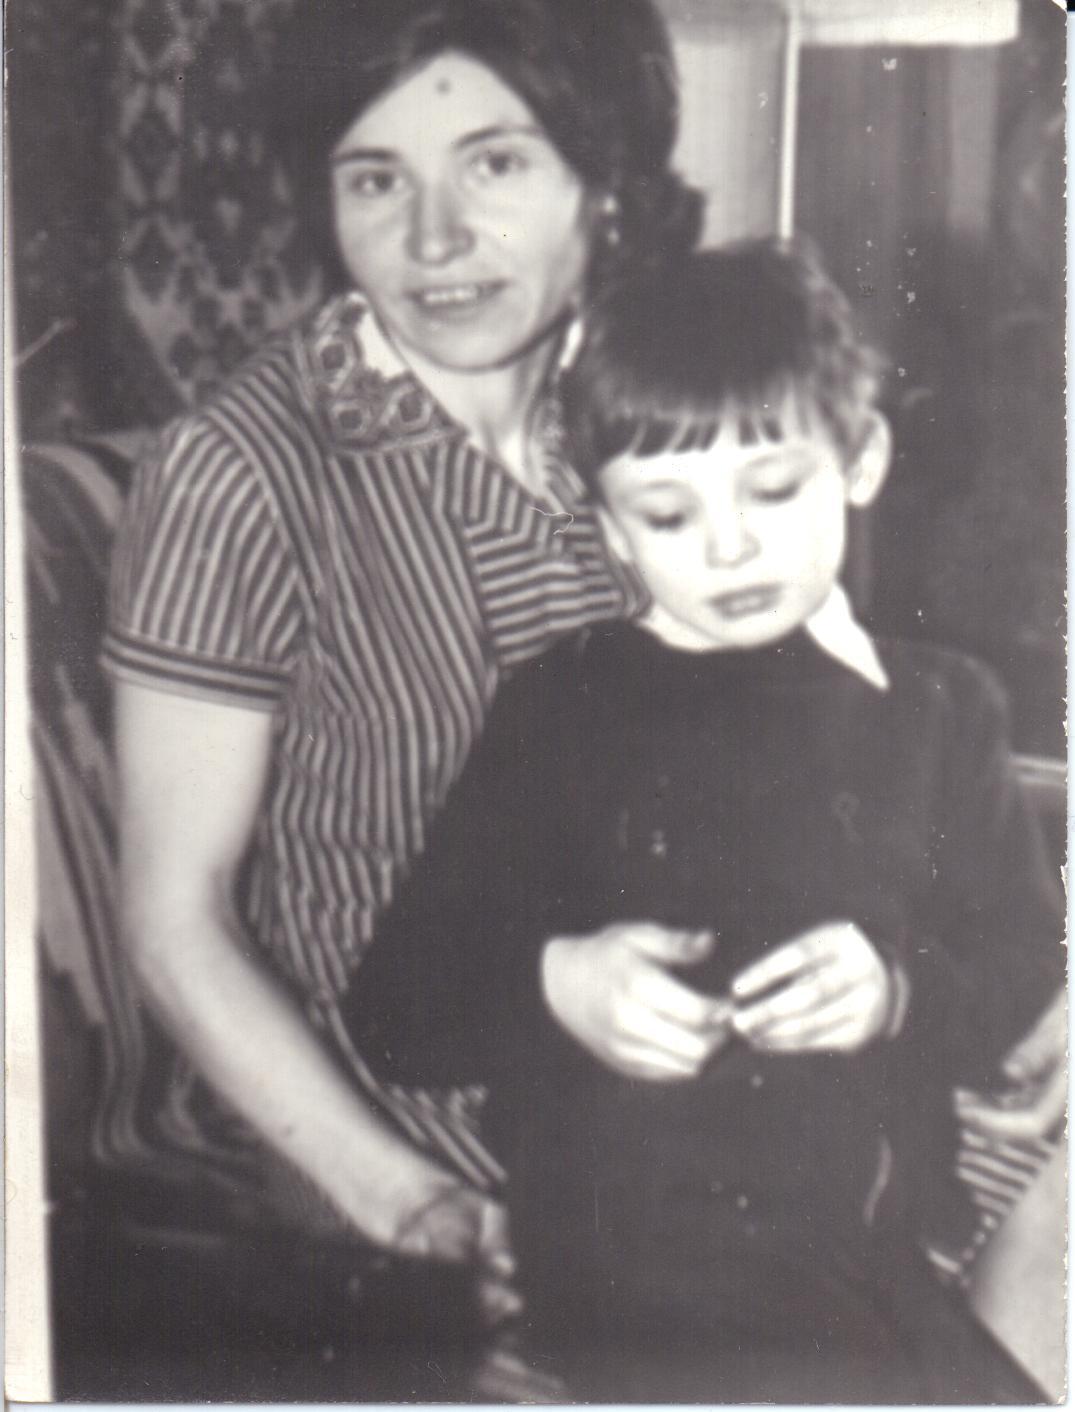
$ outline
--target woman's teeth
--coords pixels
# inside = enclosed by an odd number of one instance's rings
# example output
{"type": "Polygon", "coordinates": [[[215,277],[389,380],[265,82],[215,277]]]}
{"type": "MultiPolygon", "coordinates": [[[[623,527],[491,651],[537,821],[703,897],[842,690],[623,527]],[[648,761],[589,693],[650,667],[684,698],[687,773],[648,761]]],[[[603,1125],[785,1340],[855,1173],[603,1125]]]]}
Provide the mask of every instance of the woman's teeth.
{"type": "Polygon", "coordinates": [[[416,292],[413,297],[420,306],[429,309],[448,309],[462,307],[475,302],[488,295],[494,289],[492,285],[474,283],[454,286],[416,292]]]}

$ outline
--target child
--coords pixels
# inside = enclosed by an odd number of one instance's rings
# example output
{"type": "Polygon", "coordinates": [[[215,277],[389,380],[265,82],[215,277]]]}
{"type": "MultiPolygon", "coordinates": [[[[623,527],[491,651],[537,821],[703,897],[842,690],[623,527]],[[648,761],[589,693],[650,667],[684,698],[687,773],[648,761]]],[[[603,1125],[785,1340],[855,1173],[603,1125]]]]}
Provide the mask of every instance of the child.
{"type": "Polygon", "coordinates": [[[982,1084],[1062,980],[1059,905],[1035,829],[1012,782],[999,691],[982,669],[961,656],[921,645],[873,642],[853,620],[839,586],[848,510],[871,502],[888,470],[889,429],[876,407],[877,361],[857,343],[847,303],[802,250],[757,244],[704,255],[614,293],[595,314],[564,396],[575,466],[600,498],[611,543],[643,575],[654,602],[640,623],[594,628],[523,671],[501,692],[481,745],[357,980],[348,1020],[358,1047],[391,1079],[430,1084],[488,1080],[487,1130],[511,1174],[506,1193],[534,1357],[564,1373],[575,1395],[600,1401],[1017,1402],[1042,1398],[932,1274],[918,1247],[923,1221],[952,1155],[951,1087],[982,1084]],[[643,1083],[608,1069],[554,1023],[542,998],[558,948],[620,920],[714,930],[717,944],[682,977],[712,1000],[712,1056],[697,1079],[643,1083]]]}

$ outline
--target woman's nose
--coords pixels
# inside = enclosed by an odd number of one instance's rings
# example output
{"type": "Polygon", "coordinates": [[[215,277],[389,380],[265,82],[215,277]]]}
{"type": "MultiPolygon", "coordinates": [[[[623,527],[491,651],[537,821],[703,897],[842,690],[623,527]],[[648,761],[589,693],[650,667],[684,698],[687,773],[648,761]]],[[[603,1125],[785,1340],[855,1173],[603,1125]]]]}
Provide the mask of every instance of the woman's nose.
{"type": "Polygon", "coordinates": [[[708,523],[706,545],[707,562],[713,567],[734,567],[751,559],[758,551],[758,542],[741,511],[734,508],[729,508],[722,513],[711,516],[708,523]]]}
{"type": "Polygon", "coordinates": [[[470,250],[473,244],[473,234],[467,221],[464,204],[447,185],[418,191],[413,201],[408,239],[408,253],[418,264],[441,265],[470,250]]]}

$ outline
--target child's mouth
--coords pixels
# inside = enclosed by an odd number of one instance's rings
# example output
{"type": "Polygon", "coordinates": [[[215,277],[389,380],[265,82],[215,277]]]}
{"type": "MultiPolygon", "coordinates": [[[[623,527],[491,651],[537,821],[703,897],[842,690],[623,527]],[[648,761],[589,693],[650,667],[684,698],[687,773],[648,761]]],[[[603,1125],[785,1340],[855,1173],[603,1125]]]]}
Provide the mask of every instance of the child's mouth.
{"type": "Polygon", "coordinates": [[[737,619],[769,611],[775,606],[780,596],[780,588],[776,585],[763,585],[719,595],[710,600],[715,610],[723,617],[730,619],[737,619]]]}

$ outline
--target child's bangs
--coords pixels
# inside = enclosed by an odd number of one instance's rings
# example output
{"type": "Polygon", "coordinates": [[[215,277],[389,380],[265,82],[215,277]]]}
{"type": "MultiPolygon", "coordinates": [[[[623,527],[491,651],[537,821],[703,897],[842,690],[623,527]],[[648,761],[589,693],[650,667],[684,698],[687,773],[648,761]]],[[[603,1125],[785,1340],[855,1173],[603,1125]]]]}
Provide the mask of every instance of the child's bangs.
{"type": "Polygon", "coordinates": [[[668,454],[681,454],[708,450],[727,426],[742,446],[781,442],[809,428],[809,398],[795,379],[786,377],[760,389],[736,389],[715,400],[702,399],[670,406],[668,401],[643,399],[619,408],[617,416],[610,418],[605,428],[607,442],[603,450],[606,459],[627,456],[643,459],[668,454]]]}
{"type": "Polygon", "coordinates": [[[798,377],[788,375],[773,380],[765,389],[739,392],[730,396],[727,415],[736,421],[739,445],[752,446],[764,443],[780,443],[798,435],[811,434],[815,404],[814,389],[798,377]]]}
{"type": "Polygon", "coordinates": [[[689,412],[671,413],[653,412],[622,423],[619,429],[621,449],[615,454],[643,459],[668,454],[678,454],[707,449],[718,438],[722,419],[716,412],[698,416],[689,412]]]}

